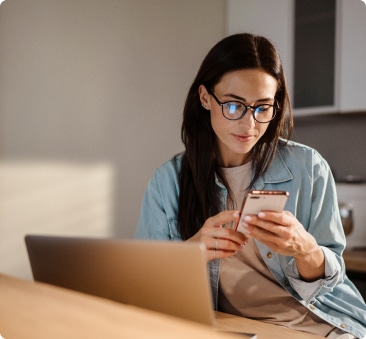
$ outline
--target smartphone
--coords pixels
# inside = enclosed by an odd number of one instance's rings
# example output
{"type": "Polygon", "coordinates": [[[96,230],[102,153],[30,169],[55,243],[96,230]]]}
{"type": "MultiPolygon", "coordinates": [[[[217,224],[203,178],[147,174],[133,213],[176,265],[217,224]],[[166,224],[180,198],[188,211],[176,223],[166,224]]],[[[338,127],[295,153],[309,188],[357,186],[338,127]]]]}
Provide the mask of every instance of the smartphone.
{"type": "Polygon", "coordinates": [[[260,191],[258,190],[254,190],[248,192],[244,200],[240,219],[237,225],[237,231],[244,233],[247,237],[251,237],[246,233],[246,229],[242,226],[242,222],[245,216],[252,214],[257,214],[261,211],[283,211],[290,193],[286,191],[272,190],[264,190],[260,191]]]}

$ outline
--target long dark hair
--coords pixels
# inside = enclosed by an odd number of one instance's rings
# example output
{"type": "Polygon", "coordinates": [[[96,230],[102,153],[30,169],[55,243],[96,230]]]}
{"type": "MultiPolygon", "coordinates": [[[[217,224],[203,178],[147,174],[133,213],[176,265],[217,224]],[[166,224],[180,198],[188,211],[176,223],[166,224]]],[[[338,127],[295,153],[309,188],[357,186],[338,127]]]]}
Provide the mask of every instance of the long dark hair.
{"type": "Polygon", "coordinates": [[[254,173],[250,186],[262,175],[266,172],[275,154],[280,137],[289,140],[292,130],[292,117],[284,74],[281,61],[278,53],[272,43],[265,37],[244,33],[229,36],[218,42],[209,52],[203,61],[195,79],[188,93],[184,108],[181,135],[185,148],[185,152],[182,158],[180,177],[180,188],[178,218],[178,223],[181,236],[183,240],[190,238],[198,231],[208,217],[214,215],[225,207],[221,205],[215,180],[216,176],[227,186],[217,162],[217,147],[215,134],[211,126],[210,113],[202,107],[199,95],[199,87],[202,83],[208,89],[212,90],[225,74],[232,71],[244,69],[262,69],[276,79],[278,84],[275,101],[279,108],[274,119],[270,123],[265,133],[252,150],[253,169],[254,173]]]}

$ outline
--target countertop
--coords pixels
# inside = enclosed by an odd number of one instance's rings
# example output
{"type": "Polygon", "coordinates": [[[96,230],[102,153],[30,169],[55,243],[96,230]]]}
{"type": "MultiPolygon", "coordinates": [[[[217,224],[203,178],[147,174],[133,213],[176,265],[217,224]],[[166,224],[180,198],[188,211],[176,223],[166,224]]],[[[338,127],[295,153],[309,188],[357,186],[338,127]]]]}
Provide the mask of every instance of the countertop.
{"type": "Polygon", "coordinates": [[[343,256],[345,262],[346,268],[346,270],[354,272],[365,273],[366,273],[366,248],[364,248],[360,249],[348,250],[344,251],[343,256]]]}

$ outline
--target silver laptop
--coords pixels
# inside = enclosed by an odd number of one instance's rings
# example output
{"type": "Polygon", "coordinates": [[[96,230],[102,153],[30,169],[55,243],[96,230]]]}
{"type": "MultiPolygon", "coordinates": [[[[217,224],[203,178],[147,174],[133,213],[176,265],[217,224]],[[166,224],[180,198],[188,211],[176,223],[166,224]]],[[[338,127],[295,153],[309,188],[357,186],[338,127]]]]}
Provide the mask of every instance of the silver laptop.
{"type": "Polygon", "coordinates": [[[151,241],[86,238],[33,235],[26,235],[25,240],[34,280],[51,284],[137,306],[184,318],[213,326],[214,316],[204,249],[197,243],[174,242],[168,241],[151,241]]]}
{"type": "MultiPolygon", "coordinates": [[[[68,237],[41,235],[26,235],[25,240],[34,280],[94,295],[187,319],[208,325],[215,329],[213,306],[209,283],[205,248],[198,243],[163,241],[134,240],[68,237]]],[[[256,339],[256,334],[239,332],[247,338],[256,339]]]]}

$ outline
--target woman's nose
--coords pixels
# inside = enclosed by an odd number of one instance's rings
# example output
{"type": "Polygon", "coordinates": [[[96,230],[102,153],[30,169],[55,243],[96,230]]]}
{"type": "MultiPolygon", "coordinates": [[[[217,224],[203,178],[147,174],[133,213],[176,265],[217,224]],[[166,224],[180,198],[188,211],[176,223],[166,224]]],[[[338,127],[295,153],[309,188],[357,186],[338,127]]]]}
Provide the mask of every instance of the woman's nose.
{"type": "Polygon", "coordinates": [[[243,124],[253,126],[255,125],[255,121],[253,113],[254,113],[254,109],[251,107],[249,105],[245,114],[239,121],[243,124]]]}

